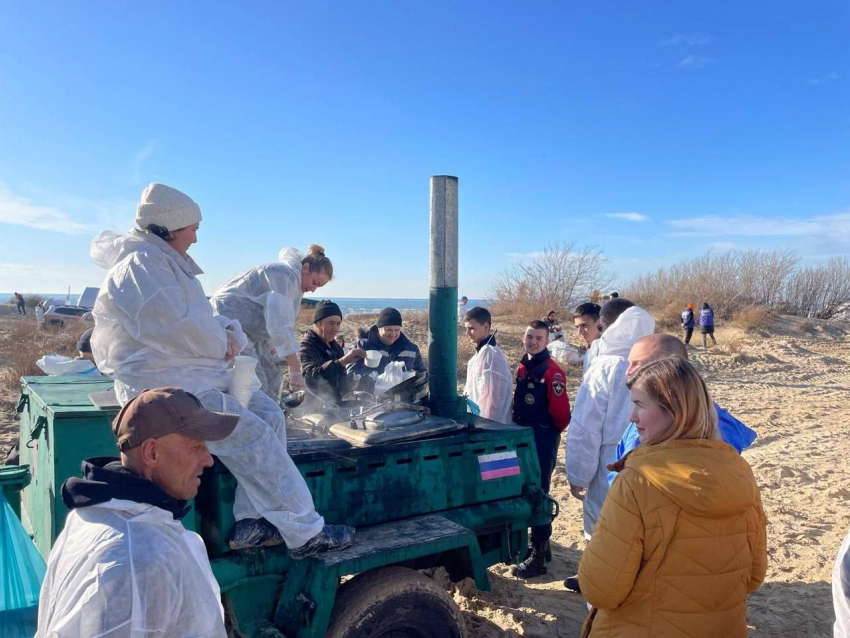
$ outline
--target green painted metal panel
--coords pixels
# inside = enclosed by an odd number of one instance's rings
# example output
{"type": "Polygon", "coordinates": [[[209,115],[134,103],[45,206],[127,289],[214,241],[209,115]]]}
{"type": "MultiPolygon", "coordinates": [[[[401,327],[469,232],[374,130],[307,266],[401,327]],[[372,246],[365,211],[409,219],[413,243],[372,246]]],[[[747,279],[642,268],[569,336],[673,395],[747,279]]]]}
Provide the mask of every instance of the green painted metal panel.
{"type": "MultiPolygon", "coordinates": [[[[83,380],[58,377],[26,377],[22,392],[26,398],[20,414],[21,462],[30,466],[32,481],[22,492],[21,516],[39,551],[45,558],[61,530],[68,512],[61,496],[61,486],[67,478],[81,475],[82,460],[95,457],[118,457],[118,450],[110,425],[117,411],[97,410],[87,398],[90,393],[108,390],[113,385],[111,380],[83,380]]],[[[182,521],[190,529],[196,528],[194,511],[182,521]]]]}

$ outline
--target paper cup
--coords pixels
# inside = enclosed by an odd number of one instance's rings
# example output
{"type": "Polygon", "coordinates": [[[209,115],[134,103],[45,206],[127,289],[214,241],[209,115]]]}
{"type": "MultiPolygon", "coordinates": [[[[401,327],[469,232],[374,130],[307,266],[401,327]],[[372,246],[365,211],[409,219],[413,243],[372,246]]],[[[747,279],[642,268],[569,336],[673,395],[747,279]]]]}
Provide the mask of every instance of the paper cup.
{"type": "Polygon", "coordinates": [[[367,350],[366,353],[365,366],[372,368],[376,368],[379,366],[382,356],[381,351],[371,350],[367,350]]]}

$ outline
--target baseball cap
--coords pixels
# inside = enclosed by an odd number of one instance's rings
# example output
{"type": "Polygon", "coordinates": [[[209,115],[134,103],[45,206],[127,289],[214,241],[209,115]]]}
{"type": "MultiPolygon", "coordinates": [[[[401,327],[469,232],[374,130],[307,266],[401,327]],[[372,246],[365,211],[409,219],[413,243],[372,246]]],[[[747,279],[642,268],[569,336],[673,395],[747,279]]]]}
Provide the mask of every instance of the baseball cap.
{"type": "Polygon", "coordinates": [[[112,429],[118,441],[118,446],[122,453],[139,446],[147,439],[164,437],[170,434],[179,434],[196,440],[207,441],[219,441],[230,435],[235,428],[239,419],[238,415],[209,411],[204,408],[195,396],[175,386],[156,389],[147,389],[126,403],[113,422],[112,429]]]}

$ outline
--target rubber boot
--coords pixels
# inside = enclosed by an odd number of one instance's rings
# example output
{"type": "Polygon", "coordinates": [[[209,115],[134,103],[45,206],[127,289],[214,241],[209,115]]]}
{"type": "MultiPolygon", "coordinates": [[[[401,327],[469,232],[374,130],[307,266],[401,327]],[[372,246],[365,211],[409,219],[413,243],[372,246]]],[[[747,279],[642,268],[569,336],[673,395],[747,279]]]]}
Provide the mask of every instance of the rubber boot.
{"type": "Polygon", "coordinates": [[[253,519],[237,520],[232,529],[229,545],[232,550],[250,549],[260,547],[268,547],[283,544],[283,539],[276,527],[263,518],[253,519]]]}
{"type": "Polygon", "coordinates": [[[527,579],[546,574],[548,570],[545,563],[546,547],[546,541],[539,543],[534,543],[532,550],[527,559],[518,565],[511,566],[510,571],[511,575],[518,578],[527,579]]]}
{"type": "Polygon", "coordinates": [[[300,547],[289,550],[290,556],[293,560],[300,560],[317,554],[323,552],[329,552],[342,550],[348,548],[353,543],[355,532],[353,527],[342,525],[325,525],[319,534],[300,547]]]}

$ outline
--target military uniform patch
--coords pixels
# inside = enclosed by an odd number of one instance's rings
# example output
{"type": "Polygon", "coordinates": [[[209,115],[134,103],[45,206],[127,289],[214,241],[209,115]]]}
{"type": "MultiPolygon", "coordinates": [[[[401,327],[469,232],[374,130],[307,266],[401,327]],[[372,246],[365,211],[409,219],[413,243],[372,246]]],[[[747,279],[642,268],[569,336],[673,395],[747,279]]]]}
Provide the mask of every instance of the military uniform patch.
{"type": "Polygon", "coordinates": [[[560,396],[564,393],[565,389],[565,384],[561,381],[555,380],[557,381],[553,381],[552,386],[555,395],[560,396]]]}

